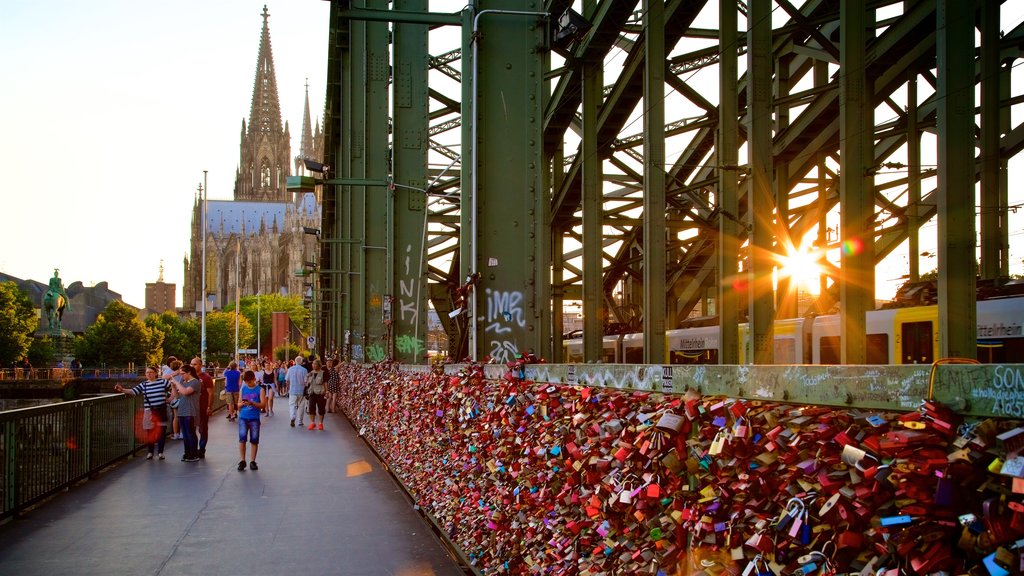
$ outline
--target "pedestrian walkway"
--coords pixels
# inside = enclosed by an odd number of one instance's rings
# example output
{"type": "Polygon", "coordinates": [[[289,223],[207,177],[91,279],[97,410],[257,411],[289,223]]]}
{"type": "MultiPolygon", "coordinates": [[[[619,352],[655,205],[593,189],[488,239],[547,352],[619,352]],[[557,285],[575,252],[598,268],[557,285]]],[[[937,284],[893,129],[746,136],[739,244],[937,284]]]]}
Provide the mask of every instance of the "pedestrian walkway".
{"type": "Polygon", "coordinates": [[[145,453],[50,501],[23,517],[0,526],[0,573],[20,576],[209,575],[325,576],[329,575],[460,576],[465,574],[342,414],[328,414],[324,432],[289,426],[286,403],[278,402],[277,416],[264,418],[257,471],[238,471],[237,424],[227,421],[222,412],[213,416],[206,459],[197,463],[181,463],[182,441],[168,441],[166,460],[145,460],[145,453]]]}

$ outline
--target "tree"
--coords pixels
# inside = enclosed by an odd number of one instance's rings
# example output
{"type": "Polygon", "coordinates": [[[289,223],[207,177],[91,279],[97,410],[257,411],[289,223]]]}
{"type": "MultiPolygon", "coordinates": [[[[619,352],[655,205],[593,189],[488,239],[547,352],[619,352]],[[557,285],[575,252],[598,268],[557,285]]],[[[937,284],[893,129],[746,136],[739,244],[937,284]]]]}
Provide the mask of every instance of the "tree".
{"type": "Polygon", "coordinates": [[[151,315],[146,318],[144,323],[149,327],[163,333],[162,348],[162,358],[172,355],[180,359],[188,359],[199,354],[201,343],[201,330],[200,321],[193,319],[183,319],[179,317],[172,311],[166,311],[158,315],[151,315]]]}
{"type": "MultiPolygon", "coordinates": [[[[284,296],[279,294],[269,294],[258,297],[254,296],[242,297],[240,308],[242,316],[246,318],[251,326],[257,326],[257,316],[259,315],[260,340],[261,344],[270,344],[272,328],[272,313],[277,312],[284,312],[288,314],[292,322],[304,332],[308,332],[309,324],[309,310],[303,306],[302,299],[299,295],[284,296]]],[[[254,330],[253,340],[245,342],[248,347],[255,347],[256,343],[254,330]]],[[[233,311],[234,305],[230,304],[224,311],[233,311]]]]}
{"type": "MultiPolygon", "coordinates": [[[[235,331],[235,312],[220,311],[208,312],[206,316],[207,350],[208,354],[223,357],[234,357],[235,331]]],[[[239,315],[239,335],[238,339],[239,347],[247,347],[249,343],[255,341],[255,331],[244,315],[239,315]]]]}
{"type": "Polygon", "coordinates": [[[20,290],[14,282],[0,282],[0,366],[7,367],[28,353],[31,343],[33,333],[38,325],[38,317],[28,296],[20,290]]]}
{"type": "Polygon", "coordinates": [[[56,351],[53,344],[49,338],[34,338],[31,343],[28,353],[28,357],[31,364],[37,368],[51,365],[56,357],[56,351]]]}
{"type": "Polygon", "coordinates": [[[147,326],[138,318],[135,310],[123,302],[115,300],[111,302],[97,320],[76,343],[76,357],[86,366],[122,366],[133,363],[159,364],[162,354],[162,345],[163,333],[147,326]]]}

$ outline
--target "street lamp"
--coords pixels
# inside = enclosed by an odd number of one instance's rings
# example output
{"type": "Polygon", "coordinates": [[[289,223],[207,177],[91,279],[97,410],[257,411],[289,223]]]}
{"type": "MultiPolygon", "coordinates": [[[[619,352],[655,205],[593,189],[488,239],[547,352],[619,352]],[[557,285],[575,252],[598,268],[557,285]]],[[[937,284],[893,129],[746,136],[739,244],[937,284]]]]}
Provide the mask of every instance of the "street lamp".
{"type": "Polygon", "coordinates": [[[203,170],[204,178],[203,185],[199,193],[202,195],[202,212],[201,216],[202,230],[202,259],[201,270],[202,278],[201,282],[202,292],[201,317],[201,349],[200,354],[202,365],[206,365],[207,336],[206,333],[206,310],[207,292],[206,255],[207,219],[207,201],[208,195],[207,174],[207,170],[203,170]]]}

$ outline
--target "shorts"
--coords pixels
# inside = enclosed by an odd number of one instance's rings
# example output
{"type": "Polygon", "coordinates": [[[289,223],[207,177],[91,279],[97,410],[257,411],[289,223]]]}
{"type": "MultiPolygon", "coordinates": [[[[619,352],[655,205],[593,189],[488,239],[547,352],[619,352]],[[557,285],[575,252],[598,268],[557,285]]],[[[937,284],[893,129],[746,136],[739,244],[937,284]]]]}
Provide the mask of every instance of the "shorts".
{"type": "Polygon", "coordinates": [[[269,383],[262,383],[261,385],[266,391],[267,398],[268,397],[273,397],[274,395],[275,390],[275,386],[269,383]]]}
{"type": "Polygon", "coordinates": [[[248,439],[248,442],[254,445],[258,445],[260,433],[261,423],[260,419],[251,419],[239,418],[238,421],[239,443],[245,443],[248,439]]]}
{"type": "Polygon", "coordinates": [[[238,392],[231,392],[224,390],[224,400],[225,404],[232,406],[236,405],[238,401],[238,392]]]}
{"type": "Polygon", "coordinates": [[[315,394],[311,393],[308,397],[308,414],[312,416],[316,415],[318,410],[320,415],[324,416],[326,412],[326,397],[322,394],[315,394]]]}

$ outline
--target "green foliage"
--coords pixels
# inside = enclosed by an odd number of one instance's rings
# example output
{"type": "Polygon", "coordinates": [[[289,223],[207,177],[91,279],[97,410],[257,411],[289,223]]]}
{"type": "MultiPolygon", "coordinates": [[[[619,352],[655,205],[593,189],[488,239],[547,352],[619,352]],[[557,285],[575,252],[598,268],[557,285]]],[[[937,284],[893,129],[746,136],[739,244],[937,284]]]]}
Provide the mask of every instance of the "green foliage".
{"type": "MultiPolygon", "coordinates": [[[[272,316],[274,312],[282,312],[287,313],[294,324],[303,332],[309,332],[309,310],[303,306],[301,295],[283,296],[279,294],[266,294],[268,295],[242,297],[240,305],[240,312],[254,328],[257,324],[257,316],[259,316],[260,344],[271,342],[272,326],[272,316]]],[[[241,347],[256,348],[255,331],[251,340],[240,340],[241,347]]],[[[234,303],[224,309],[233,313],[234,303]]]]}
{"type": "Polygon", "coordinates": [[[18,360],[28,352],[32,341],[32,335],[38,325],[38,317],[28,296],[20,290],[14,282],[0,282],[0,366],[6,367],[18,360]]]}
{"type": "Polygon", "coordinates": [[[33,339],[28,352],[28,357],[31,364],[35,367],[41,367],[48,366],[55,361],[56,350],[51,340],[47,337],[33,339]]]}
{"type": "Polygon", "coordinates": [[[75,355],[85,366],[124,366],[130,363],[143,364],[159,364],[162,354],[162,345],[163,333],[147,326],[138,318],[134,309],[120,301],[112,301],[96,321],[75,344],[75,355]]]}
{"type": "Polygon", "coordinates": [[[148,316],[145,320],[146,326],[163,333],[162,350],[162,358],[172,355],[180,359],[187,359],[197,355],[201,345],[201,325],[199,320],[191,319],[181,319],[172,311],[166,311],[161,314],[148,316]]]}
{"type": "MultiPolygon", "coordinates": [[[[233,357],[235,348],[235,320],[236,316],[233,311],[216,311],[207,313],[206,318],[207,350],[208,354],[220,357],[233,357]]],[[[238,338],[239,348],[248,347],[248,342],[255,342],[255,332],[253,326],[244,315],[238,315],[238,338]]]]}
{"type": "Polygon", "coordinates": [[[273,359],[280,361],[284,361],[295,358],[297,356],[301,353],[300,348],[294,344],[288,344],[273,348],[273,359]]]}

